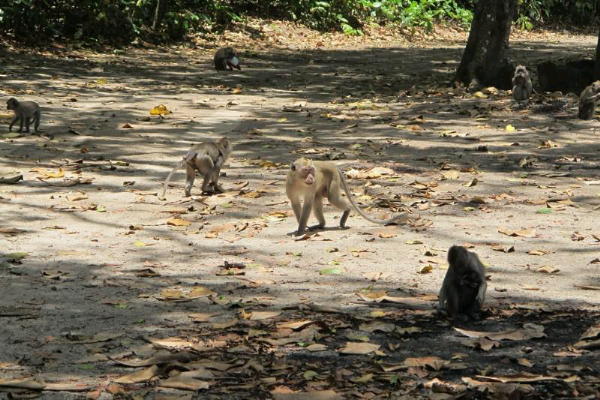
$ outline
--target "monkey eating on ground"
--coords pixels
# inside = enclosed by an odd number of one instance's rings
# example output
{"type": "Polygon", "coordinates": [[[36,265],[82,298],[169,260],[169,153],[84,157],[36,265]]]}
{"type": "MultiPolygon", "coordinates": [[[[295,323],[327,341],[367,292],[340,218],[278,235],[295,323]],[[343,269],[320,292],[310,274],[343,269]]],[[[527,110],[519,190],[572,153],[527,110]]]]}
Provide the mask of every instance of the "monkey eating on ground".
{"type": "Polygon", "coordinates": [[[325,228],[325,220],[323,212],[323,198],[327,198],[332,205],[343,211],[339,226],[344,229],[348,217],[352,208],[365,219],[376,224],[386,225],[407,218],[405,213],[387,220],[380,220],[372,218],[363,212],[355,202],[342,174],[335,163],[323,161],[313,161],[301,157],[292,163],[288,172],[286,180],[286,193],[292,205],[293,211],[299,225],[295,235],[302,235],[307,228],[307,222],[312,210],[320,224],[308,228],[309,230],[325,228]],[[345,192],[350,202],[346,202],[342,197],[341,190],[345,192]]]}
{"type": "Polygon", "coordinates": [[[9,129],[12,133],[12,128],[15,122],[19,121],[20,123],[19,133],[22,133],[24,122],[26,128],[25,132],[30,132],[30,123],[34,121],[34,127],[36,134],[38,131],[41,114],[39,105],[32,101],[18,101],[14,98],[10,98],[7,102],[7,109],[13,111],[14,117],[10,124],[9,129]]]}
{"type": "Polygon", "coordinates": [[[479,313],[484,300],[487,287],[485,276],[485,268],[479,259],[476,253],[470,252],[464,247],[460,246],[452,246],[448,252],[448,257],[449,267],[446,273],[439,295],[439,299],[438,310],[446,309],[451,317],[456,320],[459,315],[463,319],[470,317],[477,320],[480,319],[479,313]]]}
{"type": "Polygon", "coordinates": [[[214,56],[214,62],[216,70],[225,70],[228,68],[231,70],[235,69],[242,70],[239,64],[239,60],[235,52],[230,46],[226,48],[221,48],[217,50],[214,56]]]}
{"type": "Polygon", "coordinates": [[[515,70],[515,73],[512,82],[513,86],[512,91],[512,95],[515,101],[519,102],[528,100],[532,93],[533,89],[532,82],[526,67],[522,65],[518,65],[515,70]]]}
{"type": "Polygon", "coordinates": [[[173,174],[179,169],[185,165],[186,167],[186,176],[185,197],[191,196],[191,189],[193,185],[197,170],[203,177],[202,192],[206,192],[210,184],[215,192],[222,192],[223,190],[218,184],[220,170],[229,157],[232,150],[232,148],[227,138],[223,137],[215,142],[211,142],[201,143],[193,146],[178,164],[172,169],[165,181],[162,198],[165,198],[165,194],[170,180],[173,174]]]}
{"type": "Polygon", "coordinates": [[[578,118],[586,120],[591,119],[593,116],[595,111],[596,103],[597,98],[600,96],[600,81],[595,81],[590,85],[585,88],[580,95],[579,101],[578,118]]]}

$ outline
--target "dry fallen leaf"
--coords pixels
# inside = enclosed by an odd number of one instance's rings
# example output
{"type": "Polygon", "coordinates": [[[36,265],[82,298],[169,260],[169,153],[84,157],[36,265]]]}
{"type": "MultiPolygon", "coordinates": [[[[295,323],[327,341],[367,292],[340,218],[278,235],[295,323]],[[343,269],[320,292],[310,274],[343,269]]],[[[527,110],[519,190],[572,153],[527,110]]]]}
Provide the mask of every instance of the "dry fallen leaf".
{"type": "Polygon", "coordinates": [[[150,110],[150,115],[166,115],[170,113],[170,112],[165,105],[161,104],[155,107],[150,110]]]}
{"type": "Polygon", "coordinates": [[[455,327],[454,329],[459,332],[468,337],[485,337],[491,340],[528,340],[534,338],[541,338],[546,336],[544,333],[544,326],[533,324],[524,324],[522,329],[517,329],[495,332],[488,332],[470,331],[455,327]]]}
{"type": "Polygon", "coordinates": [[[532,238],[536,236],[536,230],[532,228],[515,231],[504,228],[502,228],[497,231],[508,236],[512,236],[525,237],[532,238]]]}
{"type": "Polygon", "coordinates": [[[546,273],[550,274],[554,274],[560,271],[558,268],[550,266],[543,266],[538,269],[538,272],[546,273]]]}
{"type": "Polygon", "coordinates": [[[437,371],[438,371],[445,366],[449,364],[449,362],[441,359],[437,357],[419,357],[417,358],[406,358],[404,364],[409,367],[425,367],[427,366],[437,371]]]}
{"type": "Polygon", "coordinates": [[[191,223],[192,222],[181,219],[177,218],[172,218],[167,221],[167,225],[174,226],[189,226],[191,223]]]}
{"type": "Polygon", "coordinates": [[[155,375],[158,368],[155,364],[145,369],[128,374],[116,379],[115,382],[119,383],[130,384],[138,383],[147,381],[151,379],[155,375]]]}
{"type": "Polygon", "coordinates": [[[380,345],[368,343],[360,342],[347,342],[344,348],[340,349],[338,353],[345,354],[367,354],[375,352],[380,348],[380,345]]]}

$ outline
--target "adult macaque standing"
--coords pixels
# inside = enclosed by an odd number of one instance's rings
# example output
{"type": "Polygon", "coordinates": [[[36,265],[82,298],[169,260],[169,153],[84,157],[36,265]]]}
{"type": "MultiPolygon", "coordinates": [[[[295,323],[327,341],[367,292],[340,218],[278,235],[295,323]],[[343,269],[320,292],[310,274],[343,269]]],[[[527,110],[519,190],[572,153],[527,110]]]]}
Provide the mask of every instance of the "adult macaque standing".
{"type": "Polygon", "coordinates": [[[14,98],[10,98],[7,102],[7,109],[13,111],[14,117],[9,126],[9,131],[12,131],[12,128],[15,122],[19,121],[20,123],[19,133],[22,133],[24,122],[26,127],[25,133],[30,131],[29,127],[31,122],[34,122],[34,127],[36,134],[38,131],[41,114],[39,105],[32,101],[18,101],[14,98]]]}
{"type": "Polygon", "coordinates": [[[214,61],[216,70],[225,70],[228,68],[231,70],[235,69],[242,70],[239,64],[239,60],[235,52],[230,46],[226,48],[221,48],[217,50],[214,56],[214,61]]]}
{"type": "Polygon", "coordinates": [[[220,169],[230,156],[232,148],[227,138],[223,137],[215,142],[208,142],[195,145],[189,150],[187,154],[173,169],[169,174],[165,181],[162,196],[164,198],[170,180],[172,176],[177,170],[186,165],[186,176],[185,197],[191,196],[191,189],[193,185],[197,171],[203,176],[202,191],[206,192],[210,184],[214,191],[222,191],[222,189],[218,184],[220,169]]]}
{"type": "Polygon", "coordinates": [[[580,95],[579,101],[578,118],[586,120],[591,119],[593,116],[595,111],[596,103],[597,98],[600,96],[600,81],[595,81],[590,85],[585,88],[580,95]]]}
{"type": "Polygon", "coordinates": [[[522,65],[518,65],[515,70],[514,76],[512,80],[513,85],[512,92],[513,99],[519,102],[528,100],[531,95],[533,90],[532,83],[529,73],[526,68],[526,67],[522,65]]]}
{"type": "Polygon", "coordinates": [[[451,317],[455,319],[460,315],[464,320],[466,316],[476,319],[480,319],[479,313],[484,300],[487,287],[485,276],[485,268],[475,253],[467,251],[466,247],[458,246],[453,246],[449,249],[448,256],[449,267],[445,276],[439,295],[438,310],[446,309],[451,317]]]}
{"type": "Polygon", "coordinates": [[[406,213],[387,220],[380,220],[372,218],[363,212],[354,201],[341,172],[334,162],[314,161],[301,157],[292,163],[288,172],[286,180],[286,193],[292,205],[293,211],[299,225],[295,235],[301,235],[305,232],[311,211],[313,211],[319,223],[308,230],[325,228],[325,221],[323,210],[323,198],[327,198],[332,205],[343,211],[340,221],[340,227],[344,228],[350,212],[353,209],[370,222],[383,225],[395,222],[402,219],[406,219],[406,213]],[[346,202],[342,197],[342,188],[351,203],[346,202]]]}

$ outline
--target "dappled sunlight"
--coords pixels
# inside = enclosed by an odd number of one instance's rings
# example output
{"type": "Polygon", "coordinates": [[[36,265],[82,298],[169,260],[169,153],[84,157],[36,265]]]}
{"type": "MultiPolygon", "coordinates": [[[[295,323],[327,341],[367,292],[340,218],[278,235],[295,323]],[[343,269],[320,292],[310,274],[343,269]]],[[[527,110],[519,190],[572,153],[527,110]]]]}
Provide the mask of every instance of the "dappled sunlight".
{"type": "MultiPolygon", "coordinates": [[[[600,203],[597,168],[600,161],[599,121],[577,121],[575,96],[560,96],[566,107],[554,113],[537,111],[550,100],[538,93],[526,109],[517,111],[506,90],[474,95],[450,86],[464,43],[440,42],[431,45],[386,47],[365,46],[352,49],[264,50],[239,49],[243,71],[213,71],[211,56],[193,49],[129,49],[123,55],[86,54],[80,58],[13,53],[0,63],[4,73],[3,95],[38,101],[42,109],[41,134],[2,139],[0,143],[0,177],[25,176],[16,184],[0,184],[0,274],[3,284],[1,313],[5,343],[0,353],[1,378],[41,377],[47,382],[68,385],[45,388],[43,398],[61,399],[66,392],[154,399],[161,395],[215,398],[228,390],[227,398],[269,398],[282,383],[295,387],[350,389],[344,382],[369,385],[380,394],[418,392],[431,373],[452,382],[482,374],[480,367],[493,364],[496,371],[544,374],[551,363],[567,363],[572,355],[582,365],[598,361],[594,354],[572,349],[585,330],[596,322],[600,305],[597,252],[600,240],[595,218],[600,203]],[[409,214],[408,222],[386,227],[374,225],[352,212],[346,229],[339,229],[341,211],[325,206],[326,228],[300,238],[286,235],[298,227],[285,193],[285,177],[290,163],[298,157],[332,160],[349,173],[346,179],[358,203],[374,218],[389,218],[402,211],[409,214]],[[461,337],[436,310],[437,294],[447,269],[446,252],[451,244],[466,245],[485,263],[489,277],[484,320],[457,324],[469,331],[525,330],[527,322],[543,328],[546,338],[494,341],[461,337]],[[184,197],[185,170],[174,173],[164,200],[159,198],[165,178],[193,143],[216,140],[226,135],[235,147],[219,178],[225,194],[202,194],[198,177],[190,197],[184,197]],[[161,103],[171,112],[162,116],[150,114],[161,103]],[[535,367],[512,360],[530,357],[535,367]]],[[[571,45],[521,40],[513,42],[511,51],[530,66],[556,52],[581,56],[571,45]]],[[[556,375],[551,385],[566,385],[567,375],[556,375]]],[[[584,370],[579,377],[586,380],[593,371],[584,370]]]]}

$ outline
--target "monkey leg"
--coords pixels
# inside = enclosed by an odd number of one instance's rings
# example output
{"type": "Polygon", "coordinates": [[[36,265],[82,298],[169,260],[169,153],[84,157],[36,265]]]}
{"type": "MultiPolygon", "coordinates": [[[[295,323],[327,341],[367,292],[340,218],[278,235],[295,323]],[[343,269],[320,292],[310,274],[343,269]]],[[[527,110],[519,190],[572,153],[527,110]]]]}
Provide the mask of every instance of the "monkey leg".
{"type": "Polygon", "coordinates": [[[325,227],[326,222],[323,211],[323,196],[317,193],[315,196],[313,207],[313,212],[319,223],[308,228],[309,230],[322,229],[325,227]]]}
{"type": "Polygon", "coordinates": [[[195,178],[195,170],[191,165],[187,164],[186,165],[186,178],[185,193],[185,197],[190,197],[191,195],[191,189],[193,185],[195,178]]]}
{"type": "Polygon", "coordinates": [[[301,212],[302,208],[299,199],[296,198],[296,199],[291,200],[291,203],[293,211],[297,221],[297,223],[300,223],[301,216],[301,212]]]}
{"type": "Polygon", "coordinates": [[[213,189],[213,191],[218,193],[222,193],[225,191],[224,190],[218,183],[220,172],[220,167],[219,162],[217,162],[213,170],[211,177],[211,185],[213,189]]]}
{"type": "Polygon", "coordinates": [[[191,164],[203,177],[203,182],[201,188],[202,192],[208,192],[208,188],[211,182],[215,168],[214,162],[209,156],[204,155],[202,156],[198,156],[193,159],[193,162],[188,164],[189,165],[191,164]]]}
{"type": "Polygon", "coordinates": [[[333,195],[329,197],[329,202],[338,209],[343,210],[343,213],[340,219],[340,227],[344,229],[350,228],[345,225],[349,216],[351,210],[351,206],[344,200],[338,192],[337,195],[333,195]]]}
{"type": "Polygon", "coordinates": [[[591,119],[594,113],[594,108],[595,108],[593,104],[587,104],[579,108],[578,118],[586,120],[591,119]]]}
{"type": "Polygon", "coordinates": [[[41,113],[38,112],[35,117],[35,122],[34,127],[36,134],[38,131],[38,130],[40,123],[40,119],[41,113]]]}
{"type": "Polygon", "coordinates": [[[481,320],[481,316],[480,311],[481,311],[477,302],[475,302],[466,310],[465,314],[467,315],[474,320],[478,321],[481,320]]]}
{"type": "Polygon", "coordinates": [[[25,132],[28,133],[30,132],[30,127],[31,119],[30,117],[26,117],[25,120],[25,125],[26,129],[25,132]]]}
{"type": "Polygon", "coordinates": [[[203,174],[203,182],[201,188],[201,189],[203,193],[208,192],[208,188],[211,181],[211,175],[209,174],[203,174]]]}
{"type": "Polygon", "coordinates": [[[299,224],[298,229],[296,233],[296,235],[301,235],[305,232],[308,220],[309,217],[312,209],[312,201],[314,201],[314,199],[312,200],[308,199],[308,201],[305,197],[304,203],[302,207],[299,224]]]}
{"type": "Polygon", "coordinates": [[[459,297],[458,289],[452,284],[448,289],[448,296],[446,300],[447,304],[447,311],[451,318],[455,320],[459,314],[459,297]]]}
{"type": "Polygon", "coordinates": [[[12,132],[12,128],[15,122],[19,119],[18,115],[15,115],[11,122],[9,126],[9,131],[12,132]]]}

